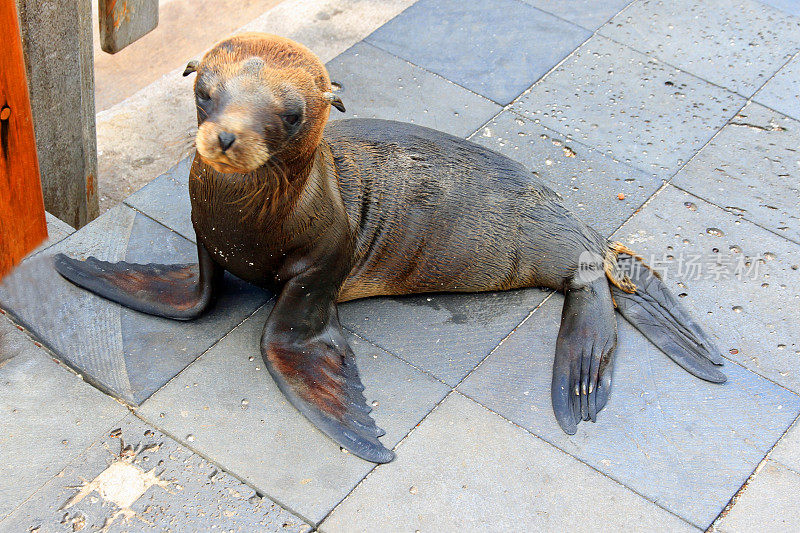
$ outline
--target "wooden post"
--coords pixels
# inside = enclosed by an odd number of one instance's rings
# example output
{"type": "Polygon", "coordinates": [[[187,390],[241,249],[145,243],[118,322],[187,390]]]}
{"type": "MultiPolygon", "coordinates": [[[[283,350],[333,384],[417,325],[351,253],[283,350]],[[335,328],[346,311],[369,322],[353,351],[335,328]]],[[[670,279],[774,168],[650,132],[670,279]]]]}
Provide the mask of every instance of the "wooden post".
{"type": "Polygon", "coordinates": [[[0,27],[4,28],[4,35],[0,42],[0,278],[47,237],[47,232],[32,118],[25,73],[25,67],[15,6],[12,2],[0,1],[0,27]]]}
{"type": "Polygon", "coordinates": [[[110,54],[114,54],[157,27],[158,23],[159,5],[158,0],[98,0],[99,31],[102,50],[110,54]]]}
{"type": "MultiPolygon", "coordinates": [[[[74,227],[81,227],[99,215],[94,95],[93,51],[91,28],[91,0],[16,0],[28,79],[45,206],[49,212],[74,227]]],[[[4,5],[12,2],[0,0],[4,5]]]]}

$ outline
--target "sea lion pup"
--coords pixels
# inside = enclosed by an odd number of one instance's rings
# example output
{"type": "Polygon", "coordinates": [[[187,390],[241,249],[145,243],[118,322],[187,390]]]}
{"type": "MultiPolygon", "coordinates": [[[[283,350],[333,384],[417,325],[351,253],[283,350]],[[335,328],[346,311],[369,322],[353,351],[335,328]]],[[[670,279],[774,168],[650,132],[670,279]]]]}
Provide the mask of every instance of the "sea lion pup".
{"type": "Polygon", "coordinates": [[[209,308],[223,270],[279,294],[262,334],[261,349],[266,367],[290,402],[339,445],[368,461],[387,462],[395,456],[377,440],[383,433],[370,417],[356,365],[338,319],[336,303],[364,297],[442,291],[492,291],[539,286],[560,290],[566,295],[554,361],[551,394],[555,416],[566,433],[574,434],[579,420],[593,420],[605,405],[610,391],[617,334],[615,308],[672,359],[694,375],[713,382],[726,381],[717,367],[723,360],[718,349],[634,252],[601,236],[564,206],[562,199],[519,163],[468,141],[416,125],[382,120],[353,119],[327,123],[331,105],[343,109],[321,61],[304,46],[274,35],[240,34],[214,46],[199,63],[189,63],[185,75],[196,71],[195,90],[199,128],[190,178],[192,220],[197,237],[199,265],[141,265],[75,260],[59,255],[54,265],[65,278],[104,297],[143,312],[178,319],[191,319],[209,308]]]}

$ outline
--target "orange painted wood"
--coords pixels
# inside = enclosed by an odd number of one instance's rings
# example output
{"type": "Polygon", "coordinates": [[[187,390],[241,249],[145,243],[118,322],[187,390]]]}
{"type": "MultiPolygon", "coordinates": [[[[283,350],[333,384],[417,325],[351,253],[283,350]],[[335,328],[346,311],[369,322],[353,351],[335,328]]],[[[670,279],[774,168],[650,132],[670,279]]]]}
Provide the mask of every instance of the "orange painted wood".
{"type": "Polygon", "coordinates": [[[31,110],[27,86],[23,53],[21,43],[15,2],[2,0],[0,4],[0,27],[4,35],[0,39],[0,278],[47,237],[47,232],[31,110]]]}

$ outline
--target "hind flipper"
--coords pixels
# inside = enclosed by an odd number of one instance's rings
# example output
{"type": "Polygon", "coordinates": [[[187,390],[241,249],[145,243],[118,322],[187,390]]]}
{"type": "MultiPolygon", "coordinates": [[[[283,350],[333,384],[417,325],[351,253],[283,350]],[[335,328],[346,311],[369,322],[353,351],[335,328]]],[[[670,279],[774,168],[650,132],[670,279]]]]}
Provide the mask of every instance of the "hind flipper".
{"type": "Polygon", "coordinates": [[[663,282],[648,269],[636,263],[636,259],[622,254],[617,261],[623,271],[627,273],[636,286],[635,293],[628,293],[616,287],[611,288],[619,312],[655,345],[679,365],[692,374],[710,382],[722,383],[726,381],[726,376],[715,367],[723,364],[724,360],[718,348],[669,291],[663,282]]]}
{"type": "Polygon", "coordinates": [[[83,262],[58,253],[54,259],[54,266],[58,273],[73,283],[98,295],[132,309],[152,315],[181,320],[193,319],[208,308],[212,300],[215,285],[219,284],[222,271],[213,261],[202,245],[198,245],[199,263],[170,265],[148,264],[136,264],[124,262],[110,263],[91,257],[83,262]]]}
{"type": "Polygon", "coordinates": [[[395,455],[378,440],[385,432],[376,426],[363,393],[364,387],[360,380],[353,352],[343,335],[333,294],[328,296],[309,293],[309,283],[292,280],[286,284],[265,326],[261,344],[262,355],[266,366],[279,388],[294,407],[319,429],[338,444],[359,457],[377,463],[390,462],[395,455]]]}
{"type": "Polygon", "coordinates": [[[603,278],[583,287],[566,290],[559,333],[557,340],[551,387],[552,404],[556,418],[563,430],[570,435],[576,432],[578,423],[582,420],[596,420],[596,415],[606,404],[610,390],[613,371],[613,357],[616,344],[616,320],[608,282],[603,278]]]}

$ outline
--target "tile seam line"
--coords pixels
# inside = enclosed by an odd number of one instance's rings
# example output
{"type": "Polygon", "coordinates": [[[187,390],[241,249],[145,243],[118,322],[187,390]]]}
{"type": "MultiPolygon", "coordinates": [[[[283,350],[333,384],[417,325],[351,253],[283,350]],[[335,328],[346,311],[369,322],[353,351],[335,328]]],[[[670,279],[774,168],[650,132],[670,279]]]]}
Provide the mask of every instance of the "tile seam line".
{"type": "MultiPolygon", "coordinates": [[[[666,181],[671,182],[674,177],[680,172],[692,161],[697,157],[699,153],[711,143],[722,131],[726,126],[730,125],[733,120],[753,101],[753,96],[750,97],[746,97],[744,102],[735,114],[721,126],[718,131],[683,164],[673,173],[669,177],[666,181]]],[[[754,96],[756,94],[768,83],[795,57],[793,56],[788,59],[768,78],[760,85],[754,93],[754,96]]],[[[784,116],[784,114],[776,111],[778,113],[784,116]]]]}
{"type": "MultiPolygon", "coordinates": [[[[377,341],[373,341],[351,327],[342,327],[357,337],[402,361],[413,368],[431,377],[451,389],[455,389],[457,387],[507,340],[525,322],[557,291],[550,289],[546,289],[548,293],[543,300],[527,312],[525,316],[508,331],[488,353],[484,356],[454,385],[451,384],[438,377],[431,372],[422,368],[400,356],[391,349],[384,346],[377,341]]],[[[540,287],[530,287],[521,290],[532,290],[537,289],[540,287]]],[[[431,293],[419,293],[419,295],[429,294],[431,293]]]]}
{"type": "Polygon", "coordinates": [[[226,466],[220,461],[201,451],[197,448],[176,435],[175,433],[160,426],[141,415],[135,410],[131,409],[131,414],[145,424],[155,429],[215,467],[229,475],[254,491],[263,498],[268,499],[281,508],[300,519],[315,530],[314,522],[302,514],[296,511],[256,486],[255,483],[248,480],[233,469],[226,466]]]}
{"type": "MultiPolygon", "coordinates": [[[[460,393],[456,389],[465,379],[493,353],[499,348],[501,344],[519,328],[522,323],[523,323],[551,297],[554,291],[551,291],[542,302],[541,302],[516,326],[469,372],[453,388],[448,384],[449,389],[446,395],[438,402],[433,407],[420,421],[404,435],[392,449],[393,451],[398,449],[429,416],[438,409],[441,404],[454,393],[460,393]]],[[[364,476],[323,518],[319,523],[318,527],[363,483],[374,471],[379,465],[375,464],[364,476]]]]}
{"type": "MultiPolygon", "coordinates": [[[[711,137],[701,146],[681,165],[673,173],[669,174],[667,178],[662,178],[663,183],[662,187],[658,188],[639,208],[622,221],[622,222],[612,234],[612,236],[631,220],[657,195],[666,188],[666,186],[671,184],[672,179],[678,174],[691,162],[696,158],[698,154],[710,144],[722,131],[730,122],[734,118],[745,108],[750,100],[746,99],[739,109],[735,112],[731,118],[727,119],[711,137]]],[[[716,204],[711,203],[717,207],[716,204]]]]}
{"type": "MultiPolygon", "coordinates": [[[[579,24],[564,18],[558,14],[551,12],[539,7],[529,3],[524,0],[516,0],[517,4],[522,4],[528,7],[540,12],[554,17],[558,19],[563,22],[567,23],[572,26],[594,33],[594,31],[579,24]]],[[[600,25],[602,26],[609,21],[607,21],[600,25]]]]}
{"type": "MultiPolygon", "coordinates": [[[[736,504],[740,495],[744,493],[749,484],[761,470],[766,462],[771,459],[770,457],[774,450],[781,441],[797,423],[800,418],[799,413],[769,449],[736,492],[732,495],[728,502],[723,509],[714,519],[707,529],[707,531],[712,531],[716,524],[725,517],[736,504]]],[[[780,461],[774,461],[784,466],[780,461]]]]}
{"type": "MultiPolygon", "coordinates": [[[[688,165],[695,160],[702,150],[706,148],[712,141],[718,137],[725,127],[729,126],[734,119],[753,101],[752,97],[745,100],[745,101],[735,114],[722,125],[714,135],[710,138],[682,165],[664,181],[665,182],[683,191],[684,189],[671,183],[674,178],[688,165]]],[[[756,90],[755,95],[781,71],[792,60],[794,56],[788,59],[756,90]]],[[[698,195],[693,193],[688,193],[701,199],[729,213],[725,208],[707,200],[698,195]]],[[[782,235],[776,233],[768,228],[764,228],[778,236],[790,241],[795,242],[782,235]]],[[[620,226],[620,228],[634,216],[630,215],[620,226]]],[[[793,120],[795,120],[782,113],[775,111],[776,113],[793,120]]],[[[746,218],[750,222],[760,227],[760,225],[746,218]]],[[[799,50],[796,55],[800,54],[799,50]]],[[[659,190],[654,195],[661,191],[659,190]]]]}
{"type": "Polygon", "coordinates": [[[472,368],[453,388],[455,390],[459,388],[464,382],[468,378],[483,365],[485,361],[489,359],[503,344],[510,337],[532,317],[546,302],[550,300],[557,291],[552,289],[550,289],[546,297],[520,321],[507,335],[503,337],[497,345],[472,368]]]}
{"type": "Polygon", "coordinates": [[[775,72],[753,95],[750,99],[754,102],[764,107],[791,119],[800,121],[800,117],[795,117],[787,114],[783,112],[777,110],[757,99],[759,94],[765,87],[768,82],[773,80],[777,75],[793,61],[800,56],[800,49],[794,55],[775,72]]]}
{"type": "Polygon", "coordinates": [[[636,0],[630,0],[619,10],[615,12],[601,23],[593,30],[582,25],[568,20],[555,13],[548,11],[544,8],[535,6],[529,4],[524,0],[519,0],[534,8],[547,13],[567,22],[591,32],[594,34],[598,32],[600,28],[604,27],[608,23],[630,7],[632,4],[636,3],[636,0]]]}
{"type": "MultiPolygon", "coordinates": [[[[341,504],[351,496],[380,465],[375,463],[370,469],[348,493],[342,497],[320,521],[317,525],[318,530],[322,525],[328,519],[341,504]]],[[[391,450],[396,451],[432,413],[436,411],[444,401],[456,392],[452,387],[445,396],[437,403],[433,407],[430,411],[424,415],[414,427],[409,430],[406,434],[391,450]]]]}
{"type": "Polygon", "coordinates": [[[188,364],[165,383],[153,392],[136,406],[127,406],[133,411],[137,410],[143,407],[145,403],[179,377],[185,371],[195,364],[198,360],[219,344],[247,321],[264,308],[276,298],[273,296],[259,306],[251,313],[246,316],[231,329],[195,358],[188,364]]]}

